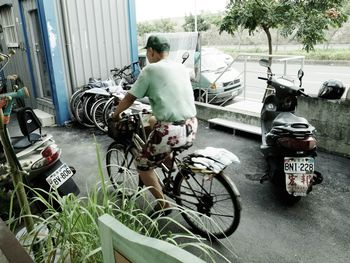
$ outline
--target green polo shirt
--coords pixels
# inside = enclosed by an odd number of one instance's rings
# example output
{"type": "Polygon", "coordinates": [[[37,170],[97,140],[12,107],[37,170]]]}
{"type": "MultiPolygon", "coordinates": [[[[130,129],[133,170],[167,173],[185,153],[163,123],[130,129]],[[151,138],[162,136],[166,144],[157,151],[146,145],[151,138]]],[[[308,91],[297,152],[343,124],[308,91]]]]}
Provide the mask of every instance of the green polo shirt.
{"type": "Polygon", "coordinates": [[[191,85],[189,73],[185,66],[180,63],[175,62],[165,59],[161,60],[161,61],[147,65],[142,71],[135,83],[129,91],[129,93],[138,98],[148,97],[151,105],[153,115],[160,121],[170,121],[168,122],[184,120],[196,116],[196,110],[194,101],[193,90],[191,85]]]}

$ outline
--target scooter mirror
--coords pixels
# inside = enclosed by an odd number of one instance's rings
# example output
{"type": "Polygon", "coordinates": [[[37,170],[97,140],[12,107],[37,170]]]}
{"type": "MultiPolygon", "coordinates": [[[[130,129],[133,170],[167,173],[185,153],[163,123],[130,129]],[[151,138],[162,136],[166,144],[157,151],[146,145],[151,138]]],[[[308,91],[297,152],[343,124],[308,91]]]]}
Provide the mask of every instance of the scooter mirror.
{"type": "Polygon", "coordinates": [[[300,82],[299,88],[300,87],[302,86],[302,79],[304,75],[304,71],[301,69],[299,69],[298,72],[298,78],[300,82]]]}
{"type": "Polygon", "coordinates": [[[184,63],[189,57],[189,51],[188,53],[187,51],[183,53],[182,58],[183,61],[181,62],[184,63]]]}
{"type": "Polygon", "coordinates": [[[299,69],[297,75],[298,73],[298,79],[301,80],[301,79],[304,75],[304,71],[301,69],[299,69]]]}
{"type": "Polygon", "coordinates": [[[270,65],[269,60],[267,59],[260,59],[259,62],[260,65],[265,67],[269,67],[270,65]]]}

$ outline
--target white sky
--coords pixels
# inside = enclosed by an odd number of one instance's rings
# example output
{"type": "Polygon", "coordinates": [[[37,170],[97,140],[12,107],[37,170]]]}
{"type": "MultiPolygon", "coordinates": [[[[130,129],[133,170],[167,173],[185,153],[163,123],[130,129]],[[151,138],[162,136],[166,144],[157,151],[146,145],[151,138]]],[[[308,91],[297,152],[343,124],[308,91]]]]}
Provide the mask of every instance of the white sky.
{"type": "Polygon", "coordinates": [[[180,17],[191,14],[194,14],[196,9],[198,14],[202,11],[208,11],[214,13],[220,11],[224,11],[228,0],[135,0],[136,10],[136,16],[137,22],[158,19],[174,17],[180,17]]]}

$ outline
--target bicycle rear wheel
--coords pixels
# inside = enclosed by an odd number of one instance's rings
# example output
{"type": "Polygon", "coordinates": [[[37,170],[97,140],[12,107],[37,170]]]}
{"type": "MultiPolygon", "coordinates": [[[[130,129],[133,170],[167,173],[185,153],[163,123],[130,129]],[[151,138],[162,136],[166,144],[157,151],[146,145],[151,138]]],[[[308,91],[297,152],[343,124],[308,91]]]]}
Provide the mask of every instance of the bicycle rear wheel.
{"type": "Polygon", "coordinates": [[[131,147],[127,147],[124,145],[114,142],[108,147],[106,158],[107,172],[110,180],[115,189],[124,193],[127,195],[131,195],[135,194],[138,189],[143,186],[138,174],[137,170],[134,164],[134,160],[137,153],[136,148],[131,147]]]}
{"type": "Polygon", "coordinates": [[[86,118],[84,112],[84,106],[85,100],[87,97],[83,95],[79,98],[79,99],[76,105],[76,106],[74,114],[76,120],[81,124],[86,127],[90,128],[95,127],[95,124],[87,119],[86,118]]]}
{"type": "Polygon", "coordinates": [[[87,89],[86,87],[82,87],[77,90],[71,95],[70,102],[70,111],[72,116],[75,117],[74,115],[76,108],[76,106],[81,97],[87,89]]]}
{"type": "Polygon", "coordinates": [[[197,173],[189,174],[189,172],[181,170],[176,176],[174,186],[174,194],[177,196],[176,203],[184,208],[200,213],[198,214],[192,214],[185,211],[181,214],[185,220],[193,229],[197,233],[204,237],[209,237],[224,238],[231,235],[238,227],[240,219],[240,210],[241,210],[239,193],[230,185],[229,180],[223,173],[217,174],[207,174],[197,173]]]}
{"type": "Polygon", "coordinates": [[[107,98],[103,98],[94,103],[94,104],[92,107],[91,114],[93,121],[98,129],[106,133],[107,133],[108,129],[108,127],[106,123],[104,122],[103,109],[105,105],[108,100],[107,98]]]}
{"type": "Polygon", "coordinates": [[[90,94],[88,95],[87,95],[85,100],[84,101],[84,115],[88,122],[93,123],[94,123],[91,113],[92,113],[92,108],[95,103],[96,102],[101,98],[97,95],[90,94]]]}
{"type": "Polygon", "coordinates": [[[109,114],[115,111],[116,107],[115,102],[115,98],[113,97],[109,99],[106,103],[103,109],[103,120],[105,124],[106,126],[108,123],[109,114]]]}

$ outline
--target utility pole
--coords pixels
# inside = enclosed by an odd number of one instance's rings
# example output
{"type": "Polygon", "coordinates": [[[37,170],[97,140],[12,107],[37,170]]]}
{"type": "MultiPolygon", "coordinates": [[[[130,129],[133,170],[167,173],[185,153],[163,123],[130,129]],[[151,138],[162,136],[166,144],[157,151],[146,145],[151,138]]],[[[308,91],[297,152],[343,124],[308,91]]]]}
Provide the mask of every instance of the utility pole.
{"type": "Polygon", "coordinates": [[[195,32],[199,31],[198,30],[197,21],[197,0],[194,0],[194,16],[195,28],[195,32]]]}

